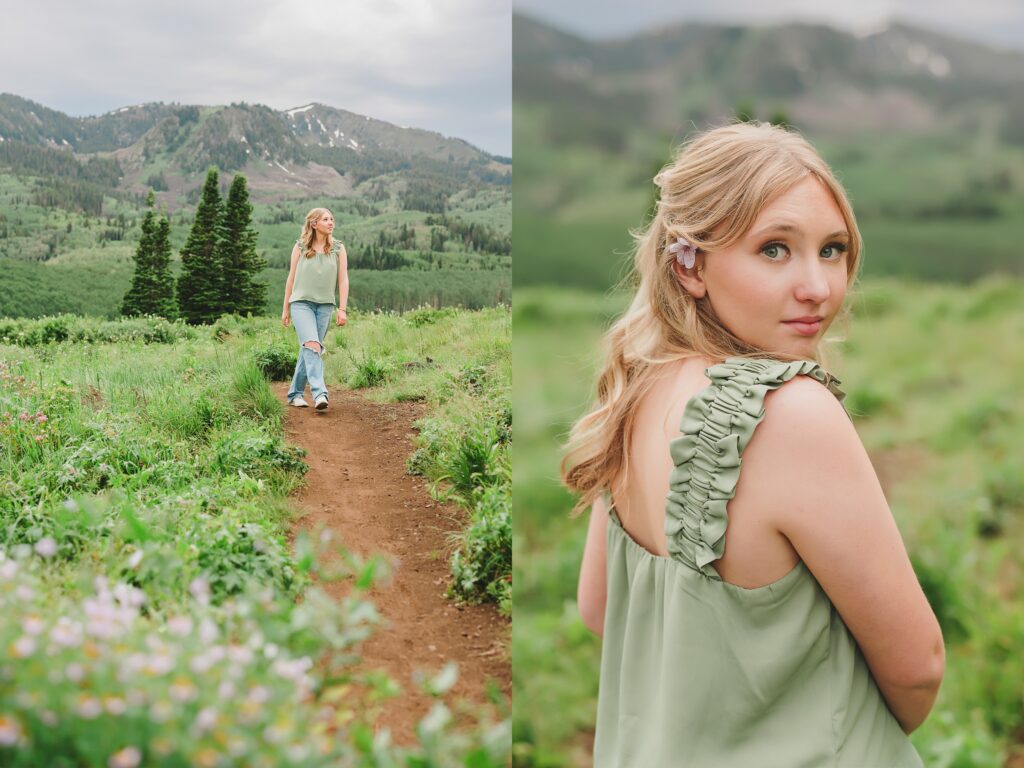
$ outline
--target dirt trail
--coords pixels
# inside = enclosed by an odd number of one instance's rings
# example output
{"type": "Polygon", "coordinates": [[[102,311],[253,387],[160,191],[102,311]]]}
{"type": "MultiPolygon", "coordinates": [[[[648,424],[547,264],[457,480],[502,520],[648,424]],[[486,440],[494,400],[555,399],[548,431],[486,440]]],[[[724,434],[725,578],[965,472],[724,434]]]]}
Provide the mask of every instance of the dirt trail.
{"type": "MultiPolygon", "coordinates": [[[[286,406],[285,431],[288,440],[308,450],[306,486],[297,493],[297,503],[305,513],[298,523],[300,529],[313,529],[322,524],[333,530],[347,549],[363,555],[379,552],[399,560],[388,583],[375,587],[370,596],[384,619],[361,649],[363,669],[383,669],[403,688],[403,694],[388,701],[378,724],[390,728],[394,742],[412,744],[415,725],[430,709],[431,700],[417,690],[411,676],[418,667],[435,674],[447,661],[455,661],[459,668],[458,681],[446,699],[461,698],[483,703],[488,680],[511,696],[510,623],[491,605],[457,605],[445,597],[451,550],[445,534],[463,529],[466,513],[454,505],[440,505],[429,496],[424,478],[407,475],[404,463],[413,450],[414,421],[426,412],[420,403],[374,404],[352,391],[335,388],[331,393],[330,407],[323,412],[286,406]]],[[[288,383],[274,383],[273,390],[285,403],[288,383]]],[[[339,595],[344,594],[345,583],[327,585],[339,595]]]]}

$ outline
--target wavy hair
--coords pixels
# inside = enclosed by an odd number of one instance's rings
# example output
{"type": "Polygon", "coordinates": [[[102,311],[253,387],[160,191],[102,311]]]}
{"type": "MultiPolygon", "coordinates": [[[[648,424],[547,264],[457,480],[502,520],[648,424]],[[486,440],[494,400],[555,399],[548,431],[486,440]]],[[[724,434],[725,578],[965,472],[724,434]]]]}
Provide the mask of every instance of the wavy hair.
{"type": "MultiPolygon", "coordinates": [[[[596,397],[591,409],[573,425],[563,451],[561,481],[579,496],[571,514],[578,515],[605,490],[615,487],[627,473],[627,450],[635,418],[635,405],[651,386],[659,365],[697,355],[721,361],[730,356],[790,358],[754,347],[734,335],[714,313],[707,295],[697,300],[681,286],[672,267],[674,257],[667,247],[682,236],[707,254],[730,247],[744,236],[768,202],[811,174],[823,183],[833,196],[851,234],[847,254],[848,286],[854,285],[860,261],[861,237],[846,193],[824,160],[803,137],[794,131],[759,122],[727,124],[698,134],[680,146],[672,161],[653,178],[660,192],[652,217],[642,229],[633,232],[633,267],[625,282],[636,290],[628,308],[607,332],[604,339],[605,361],[597,380],[596,397]]],[[[848,304],[836,316],[842,327],[848,320],[848,304]]],[[[815,360],[821,363],[821,350],[816,350],[815,360]]]]}
{"type": "MultiPolygon", "coordinates": [[[[319,207],[309,211],[306,216],[299,240],[302,255],[306,258],[313,258],[316,254],[313,248],[315,237],[314,226],[324,214],[330,214],[333,218],[333,214],[327,208],[319,207]]],[[[334,246],[332,234],[325,235],[325,244],[324,253],[330,254],[334,246]]]]}

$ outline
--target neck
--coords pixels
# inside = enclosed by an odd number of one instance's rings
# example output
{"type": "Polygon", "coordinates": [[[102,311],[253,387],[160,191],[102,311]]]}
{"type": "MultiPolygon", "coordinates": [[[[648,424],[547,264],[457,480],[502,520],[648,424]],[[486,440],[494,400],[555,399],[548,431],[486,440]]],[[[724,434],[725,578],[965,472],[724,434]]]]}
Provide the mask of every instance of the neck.
{"type": "Polygon", "coordinates": [[[313,244],[314,247],[320,246],[321,250],[326,243],[326,235],[323,233],[318,231],[314,233],[313,244]]]}

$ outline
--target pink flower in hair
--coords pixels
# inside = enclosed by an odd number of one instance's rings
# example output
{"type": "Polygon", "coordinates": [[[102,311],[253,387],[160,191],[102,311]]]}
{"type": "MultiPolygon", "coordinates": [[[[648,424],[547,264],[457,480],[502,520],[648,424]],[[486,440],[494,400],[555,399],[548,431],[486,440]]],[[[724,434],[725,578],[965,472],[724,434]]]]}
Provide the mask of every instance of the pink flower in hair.
{"type": "Polygon", "coordinates": [[[682,237],[678,237],[675,243],[669,246],[669,252],[675,254],[677,262],[687,268],[692,268],[695,263],[695,256],[698,248],[682,237]]]}

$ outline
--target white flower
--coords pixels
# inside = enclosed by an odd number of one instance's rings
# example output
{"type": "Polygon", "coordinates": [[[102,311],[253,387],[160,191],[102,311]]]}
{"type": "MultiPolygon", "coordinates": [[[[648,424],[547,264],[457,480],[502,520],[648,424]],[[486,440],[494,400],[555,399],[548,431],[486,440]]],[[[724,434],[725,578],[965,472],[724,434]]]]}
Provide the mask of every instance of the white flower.
{"type": "Polygon", "coordinates": [[[191,681],[185,678],[177,678],[169,688],[168,692],[172,699],[179,702],[186,702],[195,698],[197,693],[197,688],[191,681]]]}
{"type": "Polygon", "coordinates": [[[23,733],[20,722],[7,715],[0,715],[0,746],[14,746],[20,743],[23,733]]]}
{"type": "Polygon", "coordinates": [[[140,750],[133,746],[128,746],[112,754],[108,762],[109,768],[136,768],[140,765],[142,756],[140,750]]]}
{"type": "Polygon", "coordinates": [[[184,637],[189,635],[193,628],[193,622],[188,616],[175,616],[168,620],[167,626],[170,633],[179,637],[184,637]]]}
{"type": "Polygon", "coordinates": [[[22,627],[25,633],[29,635],[38,635],[42,633],[45,628],[45,624],[41,618],[36,614],[30,614],[25,617],[22,622],[22,627]]]}
{"type": "Polygon", "coordinates": [[[36,649],[36,641],[31,636],[23,635],[16,640],[12,645],[11,649],[15,658],[25,658],[31,655],[36,649]]]}
{"type": "Polygon", "coordinates": [[[276,645],[272,643],[268,643],[263,650],[265,658],[271,659],[275,658],[278,654],[279,649],[276,645]]]}
{"type": "Polygon", "coordinates": [[[219,635],[219,632],[215,623],[210,618],[204,618],[200,625],[199,632],[200,640],[205,644],[209,644],[215,641],[219,635]]]}
{"type": "Polygon", "coordinates": [[[209,707],[205,707],[198,712],[196,719],[196,727],[203,731],[209,730],[211,728],[216,724],[218,715],[215,709],[209,707]]]}
{"type": "Polygon", "coordinates": [[[48,558],[52,557],[57,554],[58,549],[57,542],[51,537],[47,536],[36,542],[34,549],[41,557],[48,558]]]}
{"type": "Polygon", "coordinates": [[[218,695],[225,700],[231,700],[235,695],[236,688],[230,681],[224,681],[219,684],[218,689],[218,695]]]}
{"type": "Polygon", "coordinates": [[[102,714],[103,709],[99,700],[92,696],[84,695],[79,698],[77,711],[80,716],[85,719],[93,719],[102,714]]]}
{"type": "Polygon", "coordinates": [[[127,710],[127,705],[124,699],[114,696],[109,696],[104,698],[104,704],[107,711],[108,712],[113,715],[119,715],[124,714],[127,710]]]}
{"type": "Polygon", "coordinates": [[[197,577],[190,583],[189,590],[195,599],[201,604],[206,605],[209,603],[211,594],[209,583],[201,577],[197,577]]]}
{"type": "Polygon", "coordinates": [[[18,571],[18,564],[13,560],[4,559],[2,563],[0,563],[0,578],[6,580],[10,580],[14,578],[18,571]]]}
{"type": "Polygon", "coordinates": [[[138,567],[142,560],[144,555],[144,551],[142,549],[138,549],[133,552],[129,558],[128,563],[130,568],[135,569],[138,567]]]}
{"type": "Polygon", "coordinates": [[[51,641],[60,646],[69,647],[74,647],[80,645],[82,641],[82,627],[81,623],[62,616],[57,621],[49,636],[51,641]]]}
{"type": "Polygon", "coordinates": [[[85,674],[85,669],[83,665],[76,662],[71,662],[65,668],[65,674],[69,681],[77,683],[82,680],[85,674]]]}

